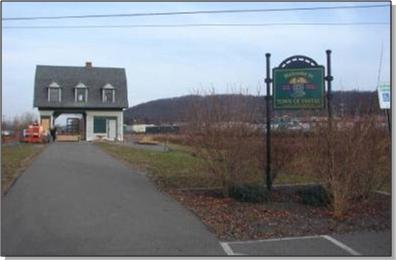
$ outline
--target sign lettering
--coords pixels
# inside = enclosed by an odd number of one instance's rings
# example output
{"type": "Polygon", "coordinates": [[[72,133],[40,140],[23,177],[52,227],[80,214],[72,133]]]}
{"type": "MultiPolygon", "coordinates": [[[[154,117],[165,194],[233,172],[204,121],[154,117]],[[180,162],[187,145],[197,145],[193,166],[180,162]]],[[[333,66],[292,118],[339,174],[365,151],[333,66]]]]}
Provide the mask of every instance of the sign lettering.
{"type": "Polygon", "coordinates": [[[322,66],[303,68],[273,68],[273,91],[274,103],[273,105],[275,109],[320,109],[324,107],[324,69],[322,66]]]}

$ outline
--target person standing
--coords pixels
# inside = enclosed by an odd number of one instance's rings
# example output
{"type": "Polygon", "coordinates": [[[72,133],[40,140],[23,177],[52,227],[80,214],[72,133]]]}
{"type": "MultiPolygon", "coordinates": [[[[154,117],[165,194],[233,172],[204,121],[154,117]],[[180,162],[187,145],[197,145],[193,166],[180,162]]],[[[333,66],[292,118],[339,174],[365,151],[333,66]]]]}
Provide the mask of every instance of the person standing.
{"type": "Polygon", "coordinates": [[[51,128],[50,131],[50,132],[52,139],[53,143],[56,139],[56,130],[57,130],[55,126],[51,128]]]}

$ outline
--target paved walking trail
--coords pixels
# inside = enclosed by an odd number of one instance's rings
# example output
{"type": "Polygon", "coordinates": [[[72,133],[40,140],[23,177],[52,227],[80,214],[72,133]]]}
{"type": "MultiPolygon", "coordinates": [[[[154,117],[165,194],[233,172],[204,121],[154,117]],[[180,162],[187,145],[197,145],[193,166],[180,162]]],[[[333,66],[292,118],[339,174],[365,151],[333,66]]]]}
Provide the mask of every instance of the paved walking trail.
{"type": "Polygon", "coordinates": [[[223,255],[224,252],[215,236],[209,232],[196,216],[166,195],[159,192],[143,175],[133,172],[123,164],[106,154],[94,145],[86,142],[78,143],[53,143],[39,156],[18,180],[8,193],[2,200],[2,255],[10,256],[47,255],[211,255],[223,255]]]}

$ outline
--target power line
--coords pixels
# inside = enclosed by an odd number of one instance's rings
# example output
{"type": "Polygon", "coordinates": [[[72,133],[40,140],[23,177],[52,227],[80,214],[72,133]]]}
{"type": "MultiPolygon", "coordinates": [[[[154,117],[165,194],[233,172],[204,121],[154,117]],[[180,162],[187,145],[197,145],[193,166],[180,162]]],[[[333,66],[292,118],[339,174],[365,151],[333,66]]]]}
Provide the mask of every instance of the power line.
{"type": "Polygon", "coordinates": [[[386,22],[346,22],[344,23],[340,22],[338,23],[266,23],[244,24],[233,24],[229,23],[215,24],[142,24],[120,25],[86,25],[56,26],[58,25],[52,26],[3,26],[2,29],[90,29],[113,28],[163,28],[202,27],[256,27],[279,26],[342,26],[365,25],[391,25],[386,22]]]}
{"type": "Polygon", "coordinates": [[[183,15],[208,14],[233,13],[248,13],[271,12],[295,11],[299,11],[330,10],[345,9],[359,9],[372,8],[389,7],[389,4],[380,4],[376,5],[349,6],[336,6],[314,7],[287,8],[281,8],[259,9],[250,9],[228,10],[218,10],[196,11],[169,12],[161,12],[139,13],[110,14],[83,15],[57,16],[26,17],[10,17],[2,18],[3,21],[28,20],[68,19],[98,18],[115,17],[125,17],[148,16],[160,16],[183,15]]]}

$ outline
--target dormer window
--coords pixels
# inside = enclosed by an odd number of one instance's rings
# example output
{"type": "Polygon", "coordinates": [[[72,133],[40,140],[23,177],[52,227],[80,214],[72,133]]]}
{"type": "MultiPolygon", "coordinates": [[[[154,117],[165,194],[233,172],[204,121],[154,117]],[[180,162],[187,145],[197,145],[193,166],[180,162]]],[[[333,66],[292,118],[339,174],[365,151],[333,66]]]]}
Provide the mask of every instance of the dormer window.
{"type": "Polygon", "coordinates": [[[87,86],[80,82],[81,83],[78,83],[74,89],[75,95],[75,102],[80,102],[82,103],[87,102],[88,98],[88,90],[87,86]]]}
{"type": "Polygon", "coordinates": [[[49,85],[48,90],[48,101],[51,102],[61,102],[61,89],[59,85],[55,82],[53,82],[49,85]]]}
{"type": "Polygon", "coordinates": [[[110,84],[106,84],[102,89],[102,101],[105,103],[114,103],[115,101],[115,91],[114,87],[110,84]]]}

